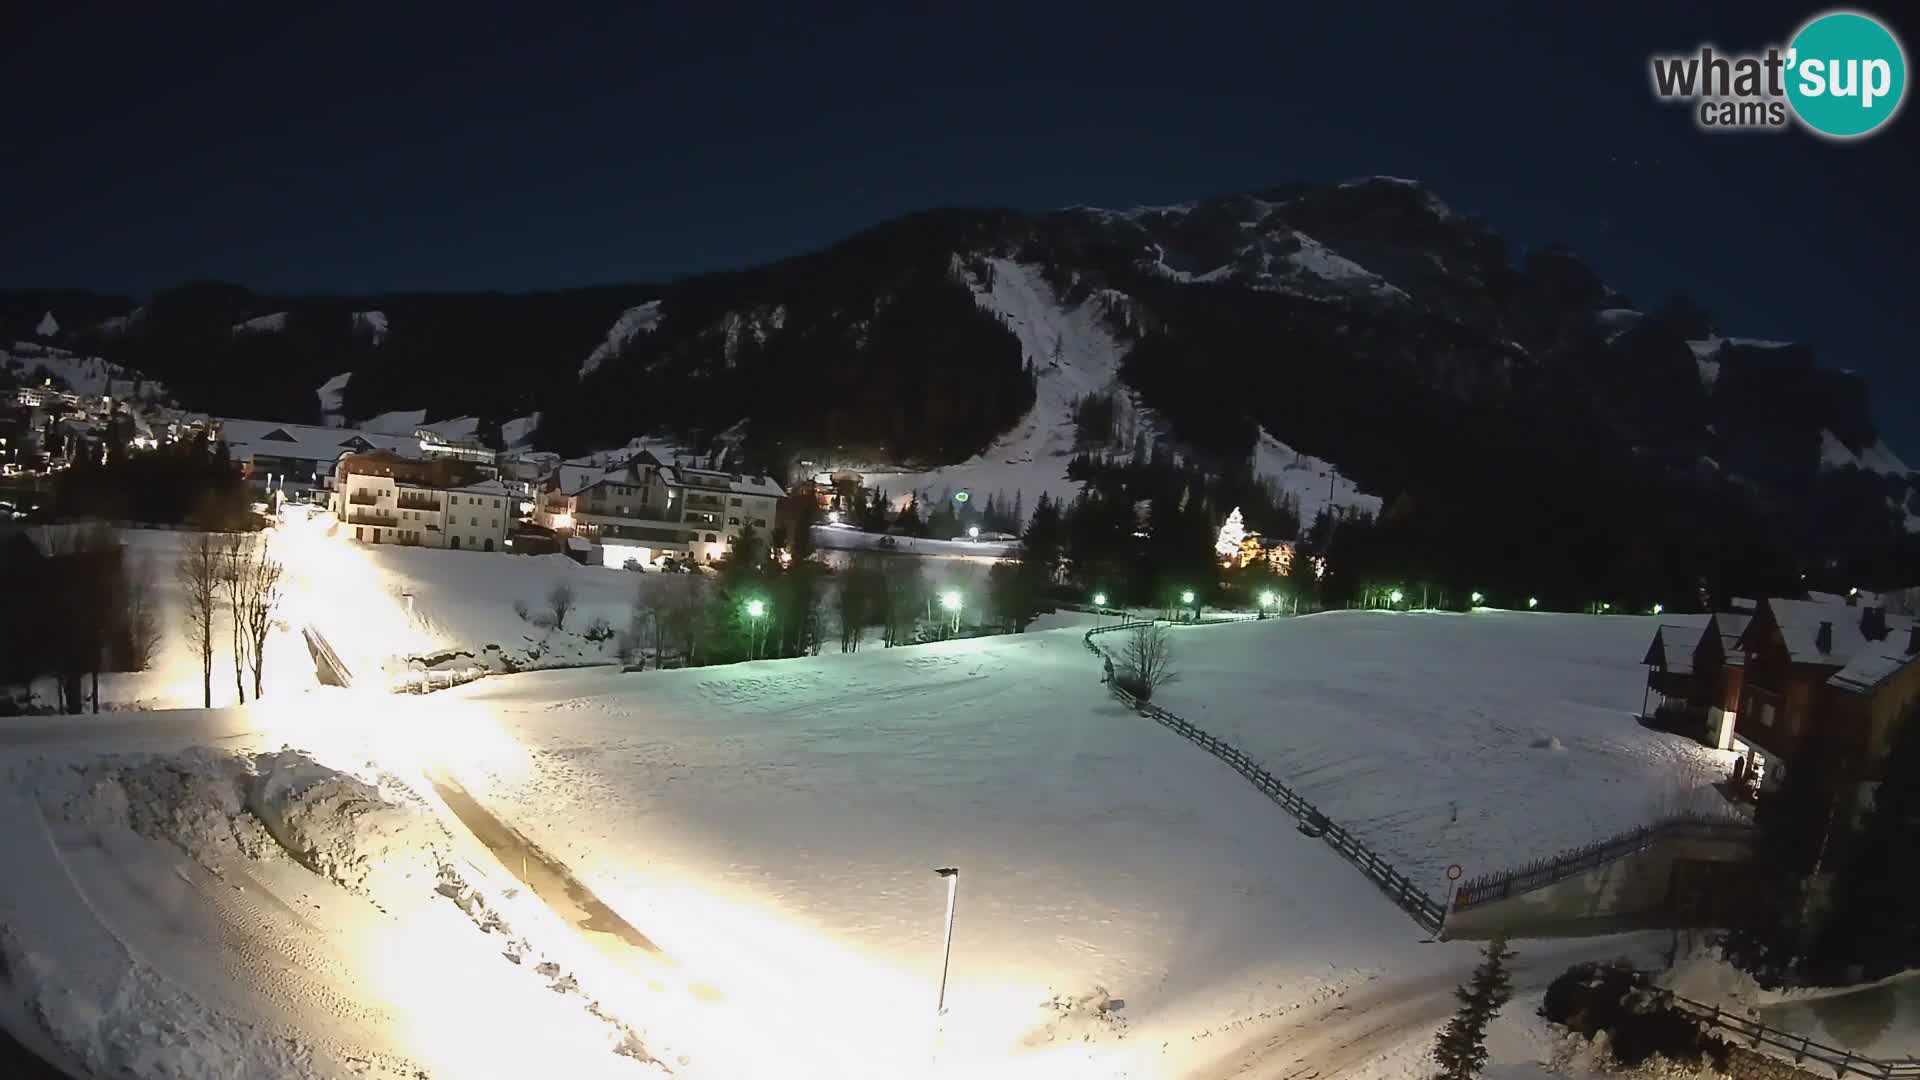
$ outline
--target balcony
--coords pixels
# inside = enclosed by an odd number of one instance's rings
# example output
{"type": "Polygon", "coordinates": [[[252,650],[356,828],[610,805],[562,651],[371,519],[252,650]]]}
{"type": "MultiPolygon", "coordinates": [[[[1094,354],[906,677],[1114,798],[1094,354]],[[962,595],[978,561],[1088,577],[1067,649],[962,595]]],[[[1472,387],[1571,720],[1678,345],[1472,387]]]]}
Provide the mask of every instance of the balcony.
{"type": "Polygon", "coordinates": [[[721,497],[688,495],[683,501],[685,508],[690,511],[708,511],[719,512],[725,510],[725,500],[721,497]]]}
{"type": "Polygon", "coordinates": [[[349,502],[354,505],[373,506],[378,504],[378,496],[372,491],[363,490],[353,492],[349,497],[349,502]]]}
{"type": "Polygon", "coordinates": [[[353,511],[349,513],[348,524],[381,527],[393,527],[397,525],[397,518],[389,511],[353,511]]]}
{"type": "Polygon", "coordinates": [[[402,494],[397,498],[397,505],[399,509],[407,510],[437,512],[442,509],[438,501],[430,496],[402,494]]]}

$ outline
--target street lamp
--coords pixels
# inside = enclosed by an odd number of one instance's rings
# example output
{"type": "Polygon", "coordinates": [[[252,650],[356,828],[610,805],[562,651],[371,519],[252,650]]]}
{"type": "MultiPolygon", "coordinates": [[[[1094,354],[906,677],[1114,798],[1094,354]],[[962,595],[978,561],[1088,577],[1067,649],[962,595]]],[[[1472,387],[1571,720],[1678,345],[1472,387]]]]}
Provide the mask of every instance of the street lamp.
{"type": "Polygon", "coordinates": [[[1275,601],[1275,594],[1270,590],[1264,590],[1259,594],[1258,601],[1261,610],[1259,617],[1263,619],[1266,617],[1268,609],[1272,607],[1275,601]]]}
{"type": "Polygon", "coordinates": [[[827,521],[829,525],[836,525],[840,524],[841,518],[839,511],[835,510],[827,513],[827,521]]]}
{"type": "Polygon", "coordinates": [[[1092,600],[1093,604],[1098,607],[1105,607],[1108,601],[1107,595],[1103,592],[1098,592],[1093,595],[1092,600]]]}
{"type": "Polygon", "coordinates": [[[1392,604],[1397,605],[1401,603],[1404,598],[1404,594],[1402,590],[1395,588],[1390,592],[1390,600],[1392,604]]]}
{"type": "Polygon", "coordinates": [[[1527,603],[1528,609],[1536,609],[1538,605],[1538,600],[1534,597],[1529,597],[1527,603]]]}
{"type": "Polygon", "coordinates": [[[952,632],[957,634],[960,622],[960,615],[963,605],[963,601],[960,591],[949,590],[941,594],[941,604],[942,608],[952,613],[952,632]]]}
{"type": "Polygon", "coordinates": [[[1659,603],[1655,603],[1652,607],[1652,614],[1656,616],[1662,614],[1664,610],[1664,606],[1659,603]]]}
{"type": "Polygon", "coordinates": [[[757,598],[749,600],[746,605],[746,613],[752,621],[750,641],[749,659],[756,659],[758,651],[761,619],[766,615],[767,606],[764,600],[757,598]]]}
{"type": "Polygon", "coordinates": [[[1473,605],[1478,606],[1484,602],[1485,598],[1483,593],[1476,591],[1471,594],[1471,601],[1473,605]]]}
{"type": "Polygon", "coordinates": [[[969,539],[977,540],[980,534],[980,530],[978,526],[969,526],[967,533],[969,539]]]}

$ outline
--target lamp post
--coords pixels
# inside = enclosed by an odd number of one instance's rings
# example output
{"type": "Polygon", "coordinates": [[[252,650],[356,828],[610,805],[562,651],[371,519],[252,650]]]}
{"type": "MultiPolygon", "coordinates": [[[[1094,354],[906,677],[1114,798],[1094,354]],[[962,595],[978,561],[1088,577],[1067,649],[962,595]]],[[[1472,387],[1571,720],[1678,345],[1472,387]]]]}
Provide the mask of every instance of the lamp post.
{"type": "Polygon", "coordinates": [[[977,540],[980,534],[979,526],[968,526],[967,534],[970,540],[977,540]]]}
{"type": "Polygon", "coordinates": [[[756,598],[748,601],[746,611],[751,621],[749,660],[757,658],[759,636],[761,621],[766,613],[767,606],[763,599],[756,598]]]}
{"type": "Polygon", "coordinates": [[[943,609],[951,613],[952,620],[951,633],[957,635],[960,623],[960,615],[963,605],[963,599],[960,593],[954,590],[942,592],[941,599],[941,605],[943,609]]]}
{"type": "Polygon", "coordinates": [[[1107,594],[1103,592],[1096,592],[1092,598],[1092,602],[1096,609],[1096,626],[1102,625],[1104,621],[1104,612],[1108,599],[1107,594]]]}
{"type": "Polygon", "coordinates": [[[1199,609],[1196,600],[1196,593],[1192,590],[1183,590],[1180,596],[1181,601],[1183,605],[1192,607],[1193,611],[1193,621],[1197,623],[1199,618],[1199,609]]]}
{"type": "Polygon", "coordinates": [[[1529,597],[1527,604],[1529,610],[1537,609],[1538,605],[1537,597],[1529,597]]]}
{"type": "Polygon", "coordinates": [[[944,924],[942,969],[937,1000],[936,1016],[945,1015],[944,997],[950,964],[957,895],[958,867],[936,868],[936,874],[945,879],[947,884],[947,900],[944,924]]]}
{"type": "Polygon", "coordinates": [[[1478,591],[1471,593],[1471,601],[1474,606],[1478,607],[1484,602],[1485,598],[1484,594],[1478,591]]]}
{"type": "Polygon", "coordinates": [[[1404,592],[1400,588],[1396,588],[1391,591],[1389,598],[1392,605],[1396,607],[1404,600],[1404,592]]]}
{"type": "Polygon", "coordinates": [[[1270,590],[1263,590],[1258,596],[1259,612],[1259,619],[1267,618],[1268,611],[1273,605],[1275,601],[1275,594],[1270,590]]]}

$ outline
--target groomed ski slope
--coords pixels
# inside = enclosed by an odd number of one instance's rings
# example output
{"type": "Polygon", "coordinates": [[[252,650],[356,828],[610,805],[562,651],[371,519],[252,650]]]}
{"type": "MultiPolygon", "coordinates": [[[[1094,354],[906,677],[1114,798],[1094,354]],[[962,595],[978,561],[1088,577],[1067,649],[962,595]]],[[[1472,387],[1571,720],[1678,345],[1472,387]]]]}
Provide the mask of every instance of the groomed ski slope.
{"type": "Polygon", "coordinates": [[[1481,610],[1469,614],[1345,612],[1174,631],[1178,680],[1158,692],[1155,701],[1219,737],[1231,740],[1438,898],[1445,895],[1445,868],[1458,862],[1470,877],[1584,844],[1681,809],[1723,811],[1728,804],[1709,786],[1726,775],[1734,755],[1638,725],[1646,672],[1640,665],[1657,619],[1481,610]]]}

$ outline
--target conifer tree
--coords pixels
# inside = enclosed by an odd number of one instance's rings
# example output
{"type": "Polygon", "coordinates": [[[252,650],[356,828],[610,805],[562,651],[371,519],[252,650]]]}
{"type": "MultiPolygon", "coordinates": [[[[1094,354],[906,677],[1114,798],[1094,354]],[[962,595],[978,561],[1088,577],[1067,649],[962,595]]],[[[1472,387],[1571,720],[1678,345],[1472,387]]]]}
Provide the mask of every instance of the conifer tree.
{"type": "Polygon", "coordinates": [[[1461,1007],[1435,1039],[1434,1057],[1439,1069],[1437,1080],[1474,1080],[1486,1063],[1488,1054],[1485,1044],[1488,1024],[1512,995],[1511,981],[1505,962],[1515,954],[1506,948],[1504,935],[1497,934],[1487,942],[1485,957],[1475,971],[1470,983],[1454,990],[1461,1007]]]}

